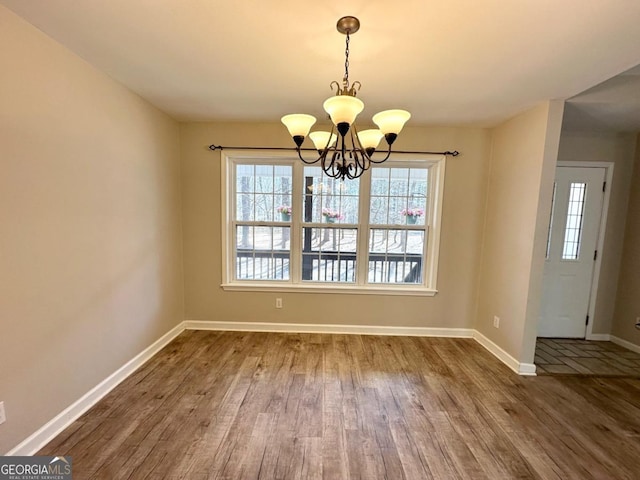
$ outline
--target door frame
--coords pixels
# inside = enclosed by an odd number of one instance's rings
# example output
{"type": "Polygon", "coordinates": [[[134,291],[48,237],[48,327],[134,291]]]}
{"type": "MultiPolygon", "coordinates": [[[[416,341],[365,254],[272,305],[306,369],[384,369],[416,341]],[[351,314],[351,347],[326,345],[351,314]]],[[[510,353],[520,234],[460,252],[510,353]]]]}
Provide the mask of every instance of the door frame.
{"type": "Polygon", "coordinates": [[[601,264],[603,256],[603,250],[612,185],[614,166],[613,162],[572,161],[571,161],[558,161],[555,167],[572,167],[605,168],[605,177],[606,187],[603,200],[601,217],[600,221],[596,246],[598,253],[594,266],[590,292],[588,310],[589,322],[586,327],[585,336],[585,340],[609,340],[609,334],[596,334],[592,333],[593,326],[595,322],[595,308],[601,270],[601,264]]]}

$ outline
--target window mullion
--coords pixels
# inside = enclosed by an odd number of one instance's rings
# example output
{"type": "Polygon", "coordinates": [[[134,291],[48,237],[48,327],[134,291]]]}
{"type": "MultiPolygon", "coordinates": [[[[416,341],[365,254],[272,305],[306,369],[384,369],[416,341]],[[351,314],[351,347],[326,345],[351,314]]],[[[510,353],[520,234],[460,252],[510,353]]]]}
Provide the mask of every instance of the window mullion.
{"type": "Polygon", "coordinates": [[[295,284],[300,284],[302,280],[302,213],[304,202],[302,185],[304,181],[303,175],[304,167],[300,162],[293,162],[292,199],[292,210],[291,222],[290,275],[291,281],[295,284]]]}
{"type": "Polygon", "coordinates": [[[359,216],[358,214],[359,223],[357,227],[357,235],[356,260],[357,269],[356,284],[362,286],[368,284],[369,255],[370,205],[371,179],[371,171],[367,170],[360,179],[360,185],[359,194],[360,198],[359,205],[359,216]]]}
{"type": "Polygon", "coordinates": [[[221,162],[222,188],[223,186],[222,206],[222,218],[231,220],[221,222],[223,255],[222,269],[223,267],[222,277],[223,283],[227,283],[231,281],[235,281],[236,257],[235,232],[235,221],[236,215],[235,211],[236,193],[236,171],[235,162],[227,159],[221,162]],[[223,259],[234,259],[230,262],[223,259]]]}
{"type": "Polygon", "coordinates": [[[427,288],[435,289],[437,276],[440,245],[440,240],[443,194],[445,171],[445,157],[439,162],[429,168],[429,189],[428,193],[429,209],[429,222],[425,226],[425,239],[426,247],[425,256],[428,260],[428,269],[423,269],[425,284],[427,288]]]}

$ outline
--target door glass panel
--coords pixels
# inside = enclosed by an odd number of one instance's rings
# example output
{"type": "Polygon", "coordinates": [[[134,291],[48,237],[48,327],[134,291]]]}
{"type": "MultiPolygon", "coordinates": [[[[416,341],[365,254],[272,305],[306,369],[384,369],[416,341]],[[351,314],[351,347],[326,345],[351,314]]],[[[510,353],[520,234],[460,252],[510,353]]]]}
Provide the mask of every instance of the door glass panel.
{"type": "Polygon", "coordinates": [[[564,238],[562,260],[578,260],[580,252],[580,245],[582,233],[584,210],[586,197],[586,183],[571,183],[569,193],[569,200],[568,204],[566,225],[564,238]]]}

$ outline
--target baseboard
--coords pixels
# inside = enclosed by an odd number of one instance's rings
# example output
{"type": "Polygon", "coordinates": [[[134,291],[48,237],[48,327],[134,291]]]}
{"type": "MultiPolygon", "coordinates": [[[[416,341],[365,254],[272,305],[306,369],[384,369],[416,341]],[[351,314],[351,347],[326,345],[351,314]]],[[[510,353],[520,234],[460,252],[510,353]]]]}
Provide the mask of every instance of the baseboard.
{"type": "Polygon", "coordinates": [[[184,321],[176,326],[100,383],[14,448],[5,455],[10,456],[29,456],[34,454],[54,438],[113,389],[175,338],[184,331],[184,321]]]}
{"type": "Polygon", "coordinates": [[[640,353],[640,346],[615,336],[611,335],[610,338],[611,342],[612,342],[629,350],[633,351],[637,353],[640,353]]]}
{"type": "Polygon", "coordinates": [[[586,337],[586,340],[595,341],[610,341],[611,339],[611,335],[609,334],[594,334],[592,333],[586,337]]]}
{"type": "Polygon", "coordinates": [[[481,333],[476,330],[474,333],[473,338],[497,358],[517,374],[525,376],[535,376],[536,368],[535,364],[521,363],[500,347],[495,343],[481,333]]]}
{"type": "Polygon", "coordinates": [[[473,338],[474,329],[452,328],[411,327],[370,326],[325,324],[302,324],[280,323],[240,322],[226,322],[186,320],[184,324],[186,330],[205,330],[263,332],[310,333],[375,335],[390,336],[415,336],[438,337],[467,338],[473,338]]]}
{"type": "Polygon", "coordinates": [[[225,322],[188,320],[184,322],[186,330],[246,331],[255,332],[319,333],[330,334],[349,334],[372,335],[441,337],[458,338],[473,338],[517,374],[527,376],[536,376],[536,364],[521,363],[496,344],[474,329],[454,328],[410,327],[371,326],[321,324],[262,323],[258,322],[225,322]]]}
{"type": "Polygon", "coordinates": [[[520,363],[496,344],[474,329],[454,328],[411,327],[369,326],[351,325],[319,324],[262,323],[258,322],[225,322],[188,320],[184,322],[186,330],[246,331],[257,332],[317,333],[332,334],[388,335],[393,336],[414,336],[460,338],[473,338],[516,373],[520,375],[535,376],[536,368],[534,364],[520,363]]]}

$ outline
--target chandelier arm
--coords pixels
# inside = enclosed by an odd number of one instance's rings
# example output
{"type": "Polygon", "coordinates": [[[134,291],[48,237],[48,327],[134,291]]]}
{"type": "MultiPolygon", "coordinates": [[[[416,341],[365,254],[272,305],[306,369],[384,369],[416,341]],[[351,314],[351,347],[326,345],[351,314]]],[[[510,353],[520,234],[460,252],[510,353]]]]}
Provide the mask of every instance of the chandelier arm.
{"type": "Polygon", "coordinates": [[[331,149],[331,140],[333,135],[334,135],[335,126],[332,122],[331,127],[331,129],[328,137],[327,142],[323,151],[325,156],[326,156],[327,152],[331,149]]]}
{"type": "Polygon", "coordinates": [[[360,157],[356,149],[352,153],[350,160],[351,160],[347,167],[347,171],[346,172],[349,178],[356,176],[358,176],[359,171],[362,169],[362,165],[360,163],[360,157]]]}
{"type": "Polygon", "coordinates": [[[353,168],[354,169],[348,169],[345,173],[346,178],[350,180],[358,178],[364,174],[362,173],[366,170],[353,168]]]}
{"type": "Polygon", "coordinates": [[[367,155],[362,155],[362,163],[361,170],[364,171],[370,169],[371,165],[371,160],[369,156],[367,155]]]}
{"type": "Polygon", "coordinates": [[[370,157],[362,146],[359,139],[355,125],[354,124],[351,133],[351,141],[353,146],[354,160],[354,164],[355,178],[361,176],[370,166],[370,157]]]}
{"type": "Polygon", "coordinates": [[[364,151],[364,150],[361,145],[359,140],[357,127],[354,122],[349,131],[350,136],[351,138],[351,142],[354,150],[357,150],[364,151]]]}
{"type": "Polygon", "coordinates": [[[325,174],[333,178],[340,178],[340,172],[339,165],[336,159],[340,152],[334,150],[332,154],[330,162],[327,165],[326,160],[326,155],[325,157],[325,161],[322,162],[322,168],[325,174]]]}
{"type": "Polygon", "coordinates": [[[307,160],[302,156],[300,147],[296,149],[299,159],[304,163],[309,165],[314,164],[321,160],[322,156],[321,154],[318,158],[317,158],[314,160],[307,160]]]}
{"type": "Polygon", "coordinates": [[[345,173],[348,173],[357,168],[358,157],[357,152],[357,151],[353,149],[348,152],[348,157],[343,164],[345,173]]]}
{"type": "MultiPolygon", "coordinates": [[[[370,158],[370,161],[375,164],[379,164],[385,162],[390,156],[392,152],[392,148],[390,144],[388,147],[388,150],[385,157],[381,159],[374,159],[372,155],[370,158]]],[[[400,152],[396,152],[394,153],[398,153],[400,152]]]]}
{"type": "Polygon", "coordinates": [[[361,142],[360,144],[360,139],[358,135],[358,131],[356,125],[352,125],[351,134],[351,138],[354,149],[356,149],[361,152],[364,158],[365,158],[370,160],[370,156],[362,146],[361,142]]]}
{"type": "Polygon", "coordinates": [[[347,152],[347,155],[341,154],[341,158],[342,159],[337,162],[337,175],[339,175],[335,178],[342,178],[345,176],[349,169],[349,159],[351,152],[347,152]]]}
{"type": "Polygon", "coordinates": [[[333,178],[339,180],[342,178],[340,171],[326,171],[324,172],[328,177],[333,178]]]}
{"type": "Polygon", "coordinates": [[[328,175],[331,170],[331,166],[333,163],[333,156],[335,156],[335,152],[334,152],[330,161],[328,163],[327,160],[328,156],[325,156],[325,157],[321,163],[321,167],[324,172],[328,175]]]}
{"type": "Polygon", "coordinates": [[[362,166],[362,173],[365,171],[370,169],[371,167],[371,163],[370,158],[367,154],[367,156],[363,155],[362,161],[363,159],[362,166]]]}
{"type": "MultiPolygon", "coordinates": [[[[372,153],[370,154],[362,145],[358,133],[357,128],[354,123],[352,131],[352,144],[354,145],[354,149],[356,149],[360,152],[362,156],[362,160],[361,169],[366,170],[371,167],[372,157],[371,159],[372,153]],[[355,133],[355,139],[354,136],[354,131],[355,133]]],[[[358,176],[363,174],[361,172],[358,176]]]]}

